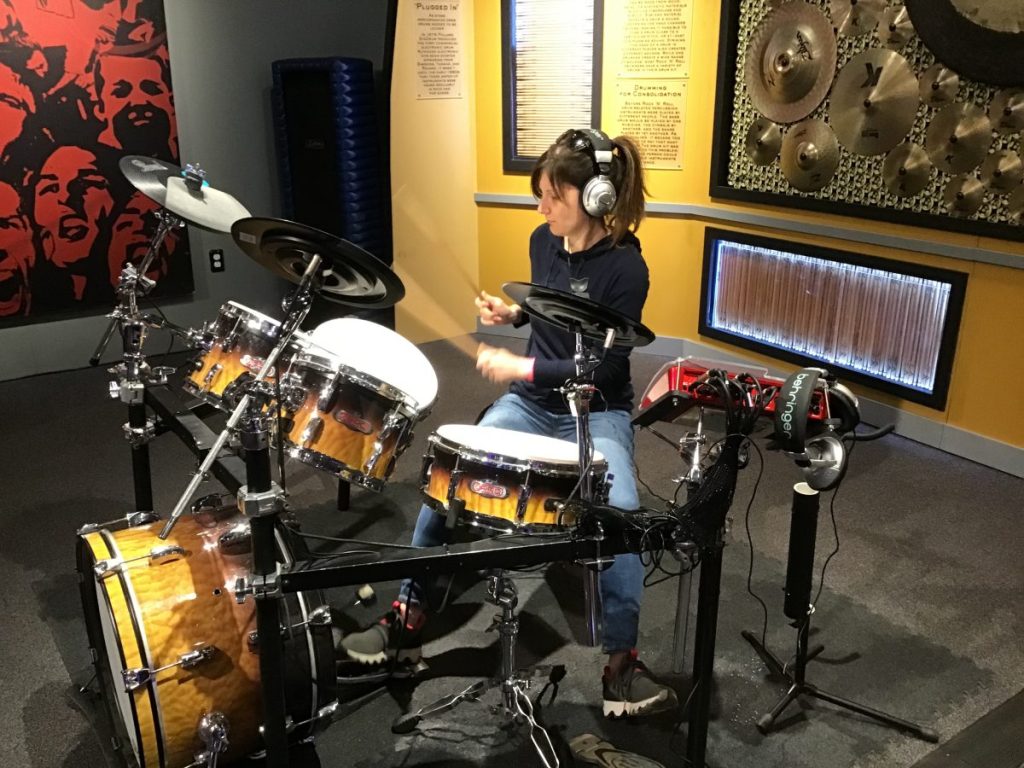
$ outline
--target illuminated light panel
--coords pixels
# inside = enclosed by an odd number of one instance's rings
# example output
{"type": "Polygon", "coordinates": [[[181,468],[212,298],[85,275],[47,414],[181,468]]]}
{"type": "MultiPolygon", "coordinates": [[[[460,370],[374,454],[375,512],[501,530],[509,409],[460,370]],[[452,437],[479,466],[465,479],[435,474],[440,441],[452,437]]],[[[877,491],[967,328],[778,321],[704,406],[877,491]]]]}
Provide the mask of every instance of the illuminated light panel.
{"type": "Polygon", "coordinates": [[[711,278],[706,320],[712,328],[777,349],[789,351],[921,392],[933,394],[950,301],[951,284],[943,281],[726,240],[716,239],[712,248],[711,278]]]}

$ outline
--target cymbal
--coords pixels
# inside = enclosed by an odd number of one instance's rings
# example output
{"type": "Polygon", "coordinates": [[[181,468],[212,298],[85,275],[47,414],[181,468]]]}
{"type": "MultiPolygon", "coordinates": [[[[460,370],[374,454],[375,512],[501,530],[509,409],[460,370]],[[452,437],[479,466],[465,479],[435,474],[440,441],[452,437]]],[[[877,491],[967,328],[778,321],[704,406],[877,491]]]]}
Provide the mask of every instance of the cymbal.
{"type": "Polygon", "coordinates": [[[779,125],[763,117],[758,117],[750,126],[747,132],[744,146],[746,154],[756,165],[767,165],[772,163],[778,155],[782,144],[782,133],[779,125]]]}
{"type": "Polygon", "coordinates": [[[505,293],[531,317],[536,317],[571,333],[579,332],[587,339],[605,341],[610,328],[616,331],[613,347],[638,347],[647,345],[655,339],[654,333],[640,323],[629,318],[617,311],[589,299],[536,284],[517,282],[507,282],[502,286],[505,293]]]}
{"type": "Polygon", "coordinates": [[[900,50],[914,35],[914,28],[908,12],[904,5],[895,5],[884,10],[879,21],[877,29],[879,39],[884,46],[900,50]]]}
{"type": "Polygon", "coordinates": [[[998,192],[1005,193],[1012,192],[1024,180],[1024,167],[1017,152],[1010,150],[1001,150],[987,156],[981,166],[981,181],[988,187],[998,192]]]}
{"type": "Polygon", "coordinates": [[[858,36],[870,33],[878,23],[887,0],[830,0],[829,8],[833,23],[839,35],[852,36],[858,36]]]}
{"type": "Polygon", "coordinates": [[[784,175],[792,186],[802,191],[816,191],[826,186],[834,176],[839,160],[838,144],[832,129],[822,120],[814,119],[802,122],[792,127],[784,136],[781,153],[781,167],[784,175]]]}
{"type": "Polygon", "coordinates": [[[929,156],[939,170],[952,174],[961,174],[972,170],[978,166],[986,155],[993,141],[991,125],[983,109],[974,104],[955,103],[946,106],[933,118],[927,128],[925,146],[929,156]]]}
{"type": "Polygon", "coordinates": [[[993,126],[1000,134],[1014,134],[1024,129],[1024,89],[1004,89],[997,92],[989,108],[988,115],[993,126]]]}
{"type": "Polygon", "coordinates": [[[954,102],[959,88],[959,76],[956,72],[938,63],[929,67],[920,78],[919,93],[921,101],[928,105],[938,107],[954,102]]]}
{"type": "Polygon", "coordinates": [[[909,63],[901,55],[890,49],[872,48],[857,54],[844,66],[835,79],[830,99],[829,116],[839,142],[853,153],[864,155],[874,155],[886,152],[902,141],[913,125],[919,102],[917,79],[909,63]]]}
{"type": "Polygon", "coordinates": [[[320,230],[291,221],[269,218],[245,218],[233,223],[231,233],[237,245],[252,259],[276,274],[296,284],[300,282],[314,254],[323,260],[313,284],[315,293],[335,303],[369,309],[391,307],[405,296],[404,286],[399,277],[385,264],[368,252],[352,243],[320,230]]]}
{"type": "Polygon", "coordinates": [[[979,179],[972,175],[962,175],[954,178],[947,184],[943,197],[947,210],[951,213],[959,215],[973,215],[979,210],[983,201],[985,188],[979,179]]]}
{"type": "Polygon", "coordinates": [[[1018,186],[1011,194],[1008,199],[1008,210],[1010,221],[1013,223],[1020,224],[1024,223],[1024,186],[1018,186]]]}
{"type": "Polygon", "coordinates": [[[930,179],[933,165],[926,152],[921,146],[911,143],[902,143],[889,152],[883,164],[883,181],[888,191],[897,196],[908,197],[916,195],[926,187],[930,179]]]}
{"type": "Polygon", "coordinates": [[[791,123],[804,118],[819,105],[827,93],[835,71],[837,52],[833,25],[821,10],[801,0],[791,0],[770,11],[756,29],[747,50],[744,77],[752,103],[758,112],[776,123],[791,123]]]}
{"type": "Polygon", "coordinates": [[[158,159],[134,155],[128,155],[120,159],[118,165],[123,175],[134,187],[161,206],[189,223],[214,232],[229,233],[234,222],[251,215],[245,207],[229,194],[216,190],[203,180],[205,173],[189,165],[184,171],[179,167],[158,159]]]}

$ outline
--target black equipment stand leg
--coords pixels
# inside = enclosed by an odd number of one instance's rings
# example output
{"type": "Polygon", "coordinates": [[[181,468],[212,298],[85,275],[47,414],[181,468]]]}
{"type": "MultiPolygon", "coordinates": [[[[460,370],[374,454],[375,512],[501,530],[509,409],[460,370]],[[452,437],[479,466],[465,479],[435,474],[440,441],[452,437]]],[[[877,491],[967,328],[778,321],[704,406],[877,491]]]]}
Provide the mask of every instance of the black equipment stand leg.
{"type": "Polygon", "coordinates": [[[338,511],[347,511],[350,507],[351,487],[349,482],[339,479],[338,484],[336,507],[338,511]]]}
{"type": "Polygon", "coordinates": [[[132,440],[131,452],[135,505],[135,511],[153,511],[153,502],[150,457],[146,435],[147,425],[147,410],[144,402],[134,403],[128,404],[129,419],[128,424],[132,435],[139,434],[143,435],[143,440],[132,440]]]}
{"type": "Polygon", "coordinates": [[[807,695],[866,716],[892,727],[903,730],[931,743],[937,743],[939,739],[937,732],[920,725],[827,692],[806,681],[806,664],[825,649],[820,645],[808,650],[808,644],[812,607],[810,603],[810,587],[813,574],[814,554],[819,499],[817,493],[804,483],[798,483],[794,488],[786,585],[785,612],[798,629],[795,658],[791,667],[783,663],[751,632],[745,630],[740,633],[755,649],[773,674],[787,679],[790,684],[788,690],[769,712],[758,719],[757,728],[763,734],[769,733],[777,719],[788,706],[802,695],[807,695]]]}
{"type": "Polygon", "coordinates": [[[694,649],[693,680],[694,689],[689,711],[686,758],[690,767],[701,768],[705,766],[717,625],[721,580],[723,546],[721,528],[717,533],[714,545],[704,550],[701,557],[694,649]]]}
{"type": "Polygon", "coordinates": [[[264,720],[262,731],[268,768],[289,768],[284,681],[284,651],[280,615],[280,601],[283,596],[275,587],[277,566],[275,531],[278,515],[282,510],[283,499],[279,489],[273,488],[268,434],[260,425],[261,414],[257,405],[246,420],[246,427],[242,433],[242,444],[245,451],[247,486],[239,491],[240,504],[250,521],[251,530],[253,577],[258,584],[261,579],[264,589],[254,586],[264,720]]]}

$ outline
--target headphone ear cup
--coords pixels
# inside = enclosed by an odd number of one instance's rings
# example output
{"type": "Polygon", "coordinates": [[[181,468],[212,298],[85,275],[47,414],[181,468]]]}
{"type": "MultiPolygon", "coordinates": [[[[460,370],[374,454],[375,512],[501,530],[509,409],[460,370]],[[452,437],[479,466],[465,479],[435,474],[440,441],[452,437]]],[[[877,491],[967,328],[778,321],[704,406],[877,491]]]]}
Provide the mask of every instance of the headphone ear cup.
{"type": "Polygon", "coordinates": [[[805,444],[805,452],[809,460],[803,467],[803,473],[806,481],[811,488],[817,491],[826,491],[837,487],[845,475],[847,467],[847,451],[842,441],[833,434],[829,432],[808,439],[805,444]]]}
{"type": "Polygon", "coordinates": [[[617,193],[610,179],[603,175],[597,175],[588,180],[581,193],[581,202],[584,209],[590,216],[601,217],[610,213],[614,207],[617,199],[617,193]]]}
{"type": "Polygon", "coordinates": [[[860,422],[859,405],[856,396],[844,384],[836,383],[829,386],[829,407],[832,418],[837,419],[839,423],[835,430],[841,435],[846,434],[853,431],[860,422]]]}

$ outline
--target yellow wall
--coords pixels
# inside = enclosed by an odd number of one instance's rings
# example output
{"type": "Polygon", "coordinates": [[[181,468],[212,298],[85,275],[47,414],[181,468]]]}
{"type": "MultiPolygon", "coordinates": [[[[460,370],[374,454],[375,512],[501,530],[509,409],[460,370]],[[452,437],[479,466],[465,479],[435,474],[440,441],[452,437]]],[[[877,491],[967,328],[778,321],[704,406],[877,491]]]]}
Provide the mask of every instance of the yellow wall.
{"type": "MultiPolygon", "coordinates": [[[[862,387],[859,391],[874,400],[1016,446],[1024,446],[1024,398],[1005,391],[1024,379],[1024,271],[774,230],[737,226],[729,228],[894,259],[918,262],[969,273],[968,288],[947,409],[941,412],[862,387]]],[[[718,2],[693,2],[695,30],[688,87],[682,171],[653,170],[647,175],[651,202],[706,205],[738,212],[761,212],[792,220],[831,224],[839,227],[1021,254],[1021,245],[970,236],[771,207],[713,201],[708,193],[713,129],[719,15],[718,2]]],[[[706,226],[723,227],[720,223],[666,216],[649,216],[639,231],[651,274],[651,289],[643,321],[658,335],[693,339],[784,370],[793,366],[697,335],[697,326],[703,239],[706,226]]],[[[500,2],[484,0],[476,4],[476,79],[477,191],[487,193],[529,194],[528,177],[502,173],[500,2]]],[[[506,280],[522,280],[528,276],[526,245],[528,234],[539,221],[536,214],[522,208],[479,205],[479,280],[484,289],[495,293],[506,280]]],[[[615,115],[614,61],[605,57],[603,114],[615,115]]],[[[606,27],[605,38],[617,32],[606,27]]],[[[615,133],[608,120],[604,126],[615,133]]]]}
{"type": "Polygon", "coordinates": [[[415,343],[463,335],[475,329],[474,294],[479,281],[477,215],[472,196],[476,190],[474,112],[475,89],[473,33],[474,29],[474,2],[461,2],[463,84],[461,98],[418,100],[416,63],[417,23],[415,3],[398,2],[391,108],[391,144],[392,196],[395,268],[406,288],[406,298],[396,306],[396,330],[415,343]]]}

